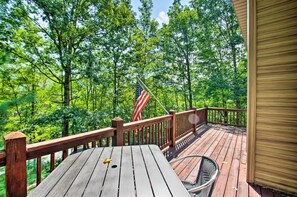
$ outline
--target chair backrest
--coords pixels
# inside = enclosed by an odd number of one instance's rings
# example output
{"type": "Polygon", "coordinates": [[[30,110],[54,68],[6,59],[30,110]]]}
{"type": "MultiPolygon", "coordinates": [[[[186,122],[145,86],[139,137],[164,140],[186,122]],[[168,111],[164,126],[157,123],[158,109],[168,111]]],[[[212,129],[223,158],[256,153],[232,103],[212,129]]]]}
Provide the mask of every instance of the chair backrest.
{"type": "Polygon", "coordinates": [[[201,190],[196,192],[194,192],[196,197],[197,196],[206,197],[210,197],[212,193],[213,189],[218,173],[218,166],[216,162],[209,158],[204,156],[202,156],[202,158],[198,175],[195,183],[201,187],[201,190]],[[205,187],[203,187],[201,186],[205,185],[205,187]]]}
{"type": "Polygon", "coordinates": [[[219,173],[219,167],[217,163],[215,161],[208,157],[200,155],[192,154],[193,155],[189,155],[170,161],[171,164],[185,159],[192,158],[196,157],[201,158],[198,174],[194,183],[187,182],[182,180],[182,181],[184,185],[188,191],[189,192],[195,196],[204,197],[210,197],[212,193],[214,186],[215,183],[219,173]]]}

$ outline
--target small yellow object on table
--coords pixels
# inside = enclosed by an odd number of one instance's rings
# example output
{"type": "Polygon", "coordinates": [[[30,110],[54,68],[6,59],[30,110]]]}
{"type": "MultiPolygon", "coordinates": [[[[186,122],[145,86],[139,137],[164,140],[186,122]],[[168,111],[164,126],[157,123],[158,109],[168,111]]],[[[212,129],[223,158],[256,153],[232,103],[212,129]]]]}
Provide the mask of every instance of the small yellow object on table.
{"type": "Polygon", "coordinates": [[[111,159],[104,159],[103,162],[104,164],[108,164],[113,160],[111,159]]]}

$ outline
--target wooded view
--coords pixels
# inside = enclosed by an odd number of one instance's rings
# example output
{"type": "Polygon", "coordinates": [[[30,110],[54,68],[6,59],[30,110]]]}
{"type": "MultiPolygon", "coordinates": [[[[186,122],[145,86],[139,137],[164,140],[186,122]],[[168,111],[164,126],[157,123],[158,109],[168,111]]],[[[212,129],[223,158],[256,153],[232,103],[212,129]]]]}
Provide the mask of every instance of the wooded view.
{"type": "MultiPolygon", "coordinates": [[[[139,76],[166,108],[181,111],[194,107],[212,106],[219,107],[246,108],[246,98],[247,64],[245,47],[231,1],[227,0],[191,0],[188,6],[182,5],[180,0],[174,0],[168,12],[169,24],[158,24],[151,16],[153,5],[152,0],[142,0],[138,18],[133,10],[130,0],[98,0],[88,1],[82,0],[60,1],[36,0],[38,1],[14,0],[0,3],[0,35],[1,43],[0,60],[1,64],[0,73],[0,113],[1,146],[3,150],[3,135],[13,131],[20,130],[26,134],[29,142],[36,142],[110,126],[111,118],[121,116],[125,122],[131,121],[135,96],[136,76],[139,76]]],[[[141,117],[146,118],[166,114],[154,99],[151,99],[141,117]]]]}

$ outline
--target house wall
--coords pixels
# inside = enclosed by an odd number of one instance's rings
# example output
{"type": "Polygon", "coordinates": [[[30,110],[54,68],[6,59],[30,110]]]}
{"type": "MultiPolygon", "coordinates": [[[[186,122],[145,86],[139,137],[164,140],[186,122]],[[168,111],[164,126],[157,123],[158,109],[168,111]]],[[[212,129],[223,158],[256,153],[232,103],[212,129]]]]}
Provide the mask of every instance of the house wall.
{"type": "Polygon", "coordinates": [[[260,185],[285,191],[297,193],[297,0],[248,0],[248,59],[249,57],[248,103],[248,181],[260,185]]]}

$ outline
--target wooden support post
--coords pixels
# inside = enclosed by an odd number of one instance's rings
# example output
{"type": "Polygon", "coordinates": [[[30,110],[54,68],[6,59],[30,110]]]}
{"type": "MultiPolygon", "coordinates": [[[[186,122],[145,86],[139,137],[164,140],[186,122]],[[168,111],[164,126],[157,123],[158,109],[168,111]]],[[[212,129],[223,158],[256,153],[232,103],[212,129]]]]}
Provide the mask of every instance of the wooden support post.
{"type": "Polygon", "coordinates": [[[112,127],[116,128],[115,135],[113,137],[112,142],[113,146],[122,146],[126,143],[124,143],[123,130],[123,119],[119,117],[117,117],[112,120],[112,127]]]}
{"type": "Polygon", "coordinates": [[[197,114],[197,109],[198,108],[194,107],[191,109],[194,110],[193,115],[192,121],[193,127],[193,132],[196,132],[196,128],[198,121],[199,121],[197,117],[198,117],[197,114]]]}
{"type": "Polygon", "coordinates": [[[170,115],[172,115],[172,119],[171,124],[172,122],[170,129],[170,145],[171,147],[175,147],[176,143],[176,111],[174,110],[170,110],[170,115]]]}
{"type": "Polygon", "coordinates": [[[12,132],[4,137],[5,142],[6,160],[6,196],[9,197],[23,197],[27,196],[26,163],[26,135],[20,132],[12,132]]]}
{"type": "Polygon", "coordinates": [[[205,105],[205,123],[207,126],[208,122],[208,107],[209,106],[205,105]]]}
{"type": "Polygon", "coordinates": [[[225,107],[224,112],[224,125],[227,126],[228,124],[228,111],[225,107]]]}

